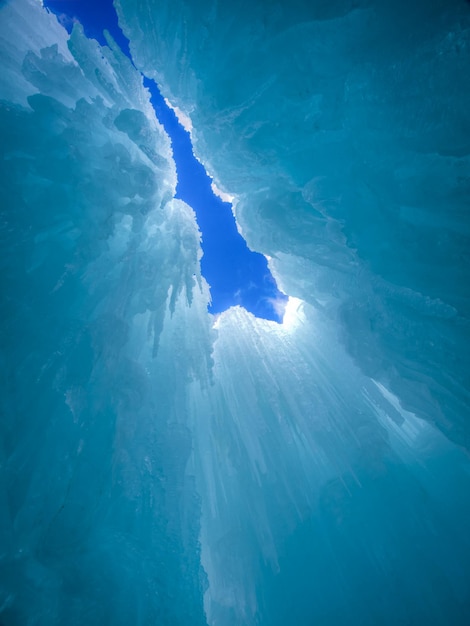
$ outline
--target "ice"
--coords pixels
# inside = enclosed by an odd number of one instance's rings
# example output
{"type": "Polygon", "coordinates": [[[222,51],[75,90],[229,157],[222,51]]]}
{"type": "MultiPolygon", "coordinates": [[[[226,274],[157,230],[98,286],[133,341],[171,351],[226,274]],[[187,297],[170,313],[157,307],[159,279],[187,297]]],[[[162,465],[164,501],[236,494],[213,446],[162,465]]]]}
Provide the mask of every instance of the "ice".
{"type": "Polygon", "coordinates": [[[70,37],[37,1],[13,0],[0,6],[2,197],[2,406],[0,450],[0,621],[5,624],[227,626],[469,624],[470,482],[468,406],[468,126],[469,6],[464,1],[300,2],[117,1],[119,19],[129,39],[136,69],[109,38],[107,47],[86,39],[78,23],[70,37]],[[192,208],[174,198],[177,177],[169,139],[155,117],[138,69],[157,80],[169,103],[191,119],[195,153],[208,167],[217,188],[233,196],[240,229],[251,247],[263,253],[289,301],[283,325],[256,318],[238,306],[214,317],[207,313],[209,290],[200,273],[200,236],[192,208]]]}
{"type": "Polygon", "coordinates": [[[5,624],[205,624],[202,605],[203,576],[198,548],[199,502],[193,486],[183,476],[192,441],[183,416],[166,410],[165,385],[172,385],[175,369],[183,378],[198,375],[199,360],[164,358],[168,351],[160,336],[166,314],[191,302],[192,328],[198,327],[198,314],[206,318],[207,290],[199,274],[199,235],[192,208],[174,199],[176,173],[168,138],[157,122],[141,77],[127,58],[114,47],[102,48],[85,38],[77,25],[70,37],[37,2],[19,0],[1,6],[1,58],[8,70],[8,89],[1,89],[2,181],[2,466],[1,622],[5,624]]]}

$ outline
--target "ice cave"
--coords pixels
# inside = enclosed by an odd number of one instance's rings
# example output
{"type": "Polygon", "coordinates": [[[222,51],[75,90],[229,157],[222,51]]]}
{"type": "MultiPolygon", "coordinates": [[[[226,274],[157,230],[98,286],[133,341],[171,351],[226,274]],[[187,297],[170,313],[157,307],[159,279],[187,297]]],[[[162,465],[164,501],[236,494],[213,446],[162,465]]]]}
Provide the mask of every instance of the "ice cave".
{"type": "Polygon", "coordinates": [[[105,46],[87,36],[79,20],[68,29],[40,0],[0,0],[1,249],[0,626],[469,626],[470,606],[470,2],[458,0],[114,0],[119,24],[129,41],[132,62],[109,34],[105,46]],[[190,122],[194,152],[221,191],[232,196],[237,226],[250,249],[264,255],[281,291],[290,296],[282,324],[258,318],[237,305],[216,316],[209,312],[210,286],[201,272],[201,233],[192,207],[176,197],[177,171],[169,137],[156,117],[142,75],[157,82],[164,97],[190,122]]]}

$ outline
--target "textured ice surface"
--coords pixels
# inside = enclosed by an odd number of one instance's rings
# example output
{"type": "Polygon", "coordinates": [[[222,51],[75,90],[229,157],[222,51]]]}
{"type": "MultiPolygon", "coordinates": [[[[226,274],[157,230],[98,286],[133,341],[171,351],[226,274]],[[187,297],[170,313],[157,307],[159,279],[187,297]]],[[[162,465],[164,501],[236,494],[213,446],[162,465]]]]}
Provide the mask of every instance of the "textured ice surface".
{"type": "Polygon", "coordinates": [[[245,626],[328,625],[467,625],[470,618],[470,484],[468,404],[468,300],[469,98],[465,80],[468,73],[470,11],[467,2],[273,2],[119,1],[118,9],[137,67],[158,79],[165,95],[192,119],[196,150],[221,188],[237,197],[236,214],[250,246],[265,253],[290,301],[284,326],[257,319],[236,307],[215,320],[207,312],[208,290],[199,272],[200,241],[192,209],[173,198],[177,178],[168,139],[156,121],[138,72],[119,51],[86,40],[77,25],[70,38],[35,1],[13,0],[0,7],[2,182],[2,358],[0,618],[5,625],[134,624],[245,626]]]}
{"type": "Polygon", "coordinates": [[[198,544],[199,504],[192,482],[184,480],[184,468],[192,447],[183,412],[173,405],[173,391],[184,406],[184,384],[204,366],[203,357],[189,358],[189,341],[184,352],[167,338],[173,331],[171,312],[192,302],[192,331],[209,324],[206,312],[207,292],[199,276],[199,235],[191,208],[172,199],[177,181],[168,138],[156,121],[139,73],[116,48],[103,48],[85,38],[77,25],[69,40],[64,30],[35,1],[19,0],[2,6],[0,16],[2,65],[7,68],[0,112],[2,160],[2,381],[1,624],[203,624],[202,583],[198,544]]]}

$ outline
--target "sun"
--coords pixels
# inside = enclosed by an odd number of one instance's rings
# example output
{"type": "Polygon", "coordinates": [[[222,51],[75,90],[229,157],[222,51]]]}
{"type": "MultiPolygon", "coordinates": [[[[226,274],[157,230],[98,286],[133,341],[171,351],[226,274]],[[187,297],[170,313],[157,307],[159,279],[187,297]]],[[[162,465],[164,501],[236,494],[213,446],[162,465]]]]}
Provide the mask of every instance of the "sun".
{"type": "Polygon", "coordinates": [[[299,324],[303,323],[304,319],[303,308],[303,301],[298,298],[290,296],[285,307],[285,310],[283,320],[282,327],[287,330],[292,330],[296,328],[299,324]]]}

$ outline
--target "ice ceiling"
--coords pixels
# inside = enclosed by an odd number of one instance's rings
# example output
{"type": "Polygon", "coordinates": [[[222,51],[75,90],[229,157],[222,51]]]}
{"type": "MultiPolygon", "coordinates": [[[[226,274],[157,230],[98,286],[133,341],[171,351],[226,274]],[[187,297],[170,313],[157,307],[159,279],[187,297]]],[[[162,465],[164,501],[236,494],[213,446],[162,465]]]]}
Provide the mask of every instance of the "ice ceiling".
{"type": "Polygon", "coordinates": [[[1,250],[2,418],[0,436],[0,622],[6,626],[103,625],[221,626],[468,625],[470,617],[469,307],[470,91],[468,87],[470,6],[462,0],[360,0],[249,2],[118,0],[115,5],[138,71],[114,44],[101,48],[76,24],[71,36],[34,0],[13,0],[0,4],[1,250]],[[192,208],[175,198],[176,173],[169,139],[155,117],[138,69],[158,81],[164,95],[191,119],[196,151],[221,189],[235,196],[237,221],[250,247],[266,255],[280,287],[291,296],[284,326],[258,319],[236,307],[215,319],[207,313],[208,288],[200,273],[200,237],[192,208]]]}

